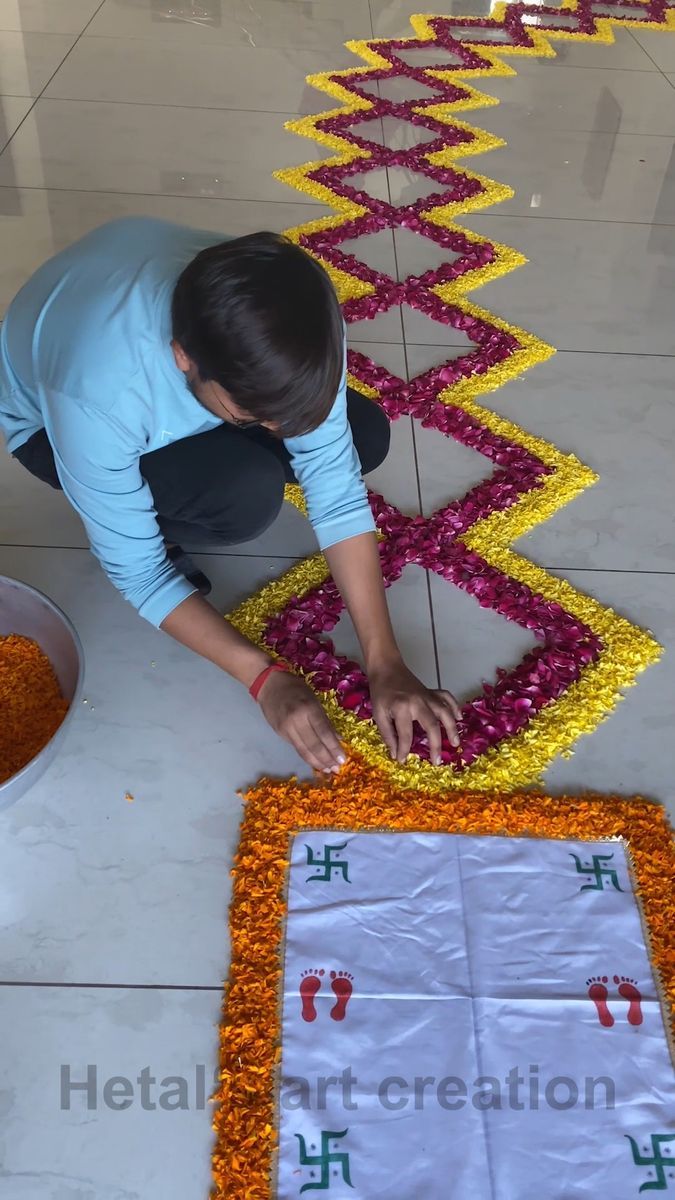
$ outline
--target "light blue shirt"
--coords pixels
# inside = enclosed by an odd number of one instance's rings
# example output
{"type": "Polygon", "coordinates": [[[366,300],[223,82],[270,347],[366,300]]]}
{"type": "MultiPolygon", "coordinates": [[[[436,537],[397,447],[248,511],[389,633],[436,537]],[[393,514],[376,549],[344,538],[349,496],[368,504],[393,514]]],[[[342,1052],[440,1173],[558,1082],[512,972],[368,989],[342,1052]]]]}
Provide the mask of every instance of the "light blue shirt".
{"type": "MultiPolygon", "coordinates": [[[[149,218],[130,217],[100,227],[43,265],[22,289],[9,308],[0,336],[0,427],[12,453],[43,427],[52,443],[58,475],[65,494],[85,524],[91,547],[112,582],[146,619],[157,625],[195,589],[170,564],[156,518],[151,491],[140,472],[139,457],[173,442],[217,427],[223,421],[206,411],[190,393],[171,353],[171,297],[179,274],[201,249],[225,240],[223,235],[190,229],[149,218]]],[[[374,527],[346,413],[346,371],[329,417],[315,431],[286,441],[296,477],[304,490],[311,521],[322,549],[374,527]]]]}

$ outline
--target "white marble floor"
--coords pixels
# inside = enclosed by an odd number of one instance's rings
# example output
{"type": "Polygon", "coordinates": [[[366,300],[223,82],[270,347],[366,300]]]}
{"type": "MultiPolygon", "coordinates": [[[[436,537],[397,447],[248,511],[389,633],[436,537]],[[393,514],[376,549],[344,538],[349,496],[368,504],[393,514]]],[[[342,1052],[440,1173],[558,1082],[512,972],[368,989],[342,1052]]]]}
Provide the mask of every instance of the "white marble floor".
{"type": "MultiPolygon", "coordinates": [[[[46,589],[74,618],[87,652],[86,698],[59,758],[38,786],[0,819],[0,1200],[205,1200],[209,1187],[210,1121],[199,1092],[213,1077],[222,980],[227,969],[226,914],[242,787],[264,771],[285,776],[303,769],[295,754],[271,735],[236,686],[141,622],[107,583],[88,552],[80,523],[67,505],[0,454],[0,571],[46,589]],[[171,1113],[158,1102],[163,1077],[185,1077],[189,1108],[171,1113]],[[130,1092],[105,1084],[117,1075],[134,1086],[130,1105],[116,1108],[109,1102],[130,1092]],[[67,1084],[87,1081],[91,1089],[68,1092],[67,1084]]],[[[475,168],[516,187],[515,199],[466,223],[525,252],[531,265],[482,290],[478,302],[555,343],[561,353],[489,399],[497,410],[597,468],[602,481],[521,543],[523,552],[653,631],[669,650],[675,648],[674,473],[675,35],[621,31],[614,47],[568,45],[554,62],[518,62],[518,76],[486,85],[502,104],[477,113],[476,122],[506,138],[507,147],[475,162],[475,168]]],[[[0,0],[0,304],[2,308],[41,260],[103,220],[128,212],[150,213],[235,234],[265,227],[280,230],[325,210],[273,180],[271,171],[321,153],[283,131],[284,120],[325,106],[303,81],[307,72],[349,65],[346,38],[404,35],[413,4],[398,0],[236,0],[0,0]]],[[[529,644],[525,634],[413,567],[391,591],[395,623],[412,666],[465,696],[500,665],[515,663],[529,644]]],[[[675,678],[668,656],[639,681],[603,728],[547,773],[550,788],[638,791],[673,803],[675,678]]],[[[484,459],[402,421],[396,425],[392,454],[372,483],[406,511],[425,511],[486,475],[484,459]]],[[[315,545],[306,521],[288,509],[273,531],[234,552],[205,556],[218,604],[229,607],[315,545]]],[[[416,373],[447,355],[438,328],[409,310],[351,329],[352,341],[400,376],[416,373]]],[[[424,269],[404,235],[372,242],[369,261],[386,269],[424,269]]],[[[380,181],[394,198],[413,195],[414,181],[396,172],[380,181]]],[[[487,13],[489,0],[456,1],[455,11],[487,13]]],[[[354,639],[345,621],[338,636],[346,649],[354,639]]]]}

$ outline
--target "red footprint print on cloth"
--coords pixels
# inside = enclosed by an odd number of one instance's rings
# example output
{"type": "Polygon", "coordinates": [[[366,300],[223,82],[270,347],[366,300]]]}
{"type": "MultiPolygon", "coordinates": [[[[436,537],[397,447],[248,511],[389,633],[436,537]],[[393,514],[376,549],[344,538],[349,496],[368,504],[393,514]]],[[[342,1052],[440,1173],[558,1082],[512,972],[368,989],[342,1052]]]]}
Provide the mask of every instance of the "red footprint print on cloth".
{"type": "Polygon", "coordinates": [[[614,1018],[610,1012],[607,1004],[608,992],[606,985],[608,981],[608,976],[601,977],[592,977],[587,980],[588,990],[588,994],[591,1000],[595,1003],[600,1023],[604,1028],[611,1028],[614,1023],[614,1018]]]}
{"type": "Polygon", "coordinates": [[[341,1021],[345,1019],[347,1006],[353,990],[353,976],[347,972],[339,972],[331,971],[331,987],[336,996],[336,1002],[331,1010],[330,1015],[334,1021],[341,1021]]]}
{"type": "Polygon", "coordinates": [[[641,1001],[642,997],[637,985],[637,981],[622,976],[614,975],[614,983],[619,985],[618,990],[620,996],[629,1001],[629,1008],[627,1018],[629,1023],[634,1026],[638,1026],[642,1024],[643,1020],[643,1016],[641,1008],[641,1001]]]}
{"type": "Polygon", "coordinates": [[[321,978],[325,973],[323,969],[318,970],[308,970],[303,972],[299,988],[299,992],[302,1003],[302,1018],[307,1022],[312,1022],[316,1020],[317,1014],[314,1001],[317,994],[321,987],[321,978]]]}

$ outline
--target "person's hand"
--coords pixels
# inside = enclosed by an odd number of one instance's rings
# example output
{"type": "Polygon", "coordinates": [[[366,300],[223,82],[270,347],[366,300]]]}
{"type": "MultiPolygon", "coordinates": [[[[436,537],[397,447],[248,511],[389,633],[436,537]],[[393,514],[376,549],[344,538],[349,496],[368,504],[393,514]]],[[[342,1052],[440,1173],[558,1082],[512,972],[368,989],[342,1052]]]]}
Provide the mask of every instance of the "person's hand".
{"type": "Polygon", "coordinates": [[[258,702],[266,719],[272,728],[286,740],[291,743],[303,759],[316,770],[326,773],[337,772],[346,760],[346,756],[335,732],[319,701],[304,681],[296,675],[285,672],[274,672],[266,680],[258,695],[258,702]]]}
{"type": "Polygon", "coordinates": [[[392,758],[404,763],[410,751],[413,738],[413,722],[417,722],[424,730],[428,738],[431,763],[438,766],[441,761],[442,728],[453,747],[460,747],[457,724],[461,717],[460,706],[449,691],[428,689],[400,660],[379,670],[371,672],[369,679],[373,716],[392,758]]]}

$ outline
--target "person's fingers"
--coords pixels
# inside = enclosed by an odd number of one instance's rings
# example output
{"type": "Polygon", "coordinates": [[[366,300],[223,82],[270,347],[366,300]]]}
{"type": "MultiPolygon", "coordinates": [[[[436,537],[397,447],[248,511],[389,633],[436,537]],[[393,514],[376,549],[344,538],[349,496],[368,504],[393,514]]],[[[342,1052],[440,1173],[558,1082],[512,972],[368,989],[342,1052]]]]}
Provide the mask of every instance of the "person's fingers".
{"type": "Polygon", "coordinates": [[[439,719],[444,729],[451,746],[456,749],[460,747],[460,739],[455,720],[444,706],[438,714],[439,719]]]}
{"type": "Polygon", "coordinates": [[[392,760],[397,758],[397,736],[394,724],[387,710],[384,706],[380,705],[374,708],[373,713],[374,719],[392,760]]]}
{"type": "Polygon", "coordinates": [[[392,714],[397,736],[397,751],[396,756],[399,762],[405,762],[411,749],[413,737],[413,720],[408,704],[396,708],[392,714]]]}
{"type": "Polygon", "coordinates": [[[462,712],[461,707],[455,697],[448,691],[444,689],[440,689],[437,693],[449,707],[454,717],[455,721],[460,721],[462,718],[462,712]]]}
{"type": "Polygon", "coordinates": [[[446,733],[448,740],[453,747],[458,748],[460,744],[460,740],[457,728],[455,717],[451,711],[449,705],[439,698],[439,700],[431,702],[437,717],[446,733]]]}
{"type": "MultiPolygon", "coordinates": [[[[439,765],[441,761],[441,748],[442,744],[440,722],[440,714],[435,711],[431,701],[427,704],[421,703],[417,706],[414,715],[416,721],[424,730],[427,735],[429,746],[429,753],[430,761],[435,765],[439,765]]],[[[442,706],[440,702],[437,707],[439,711],[442,706]]]]}
{"type": "Polygon", "coordinates": [[[314,770],[324,773],[329,773],[332,769],[330,757],[323,745],[311,731],[309,726],[294,725],[287,730],[287,737],[299,754],[314,770]]]}
{"type": "Polygon", "coordinates": [[[273,692],[268,692],[266,705],[264,692],[262,702],[264,713],[272,727],[291,743],[304,760],[316,770],[326,772],[337,771],[347,759],[333,727],[318,700],[306,685],[293,676],[277,676],[282,694],[280,703],[277,695],[277,705],[269,706],[269,701],[275,699],[273,692]]]}
{"type": "Polygon", "coordinates": [[[316,771],[321,771],[326,770],[312,753],[306,745],[299,731],[295,729],[288,728],[284,733],[285,737],[304,761],[316,771]]]}
{"type": "Polygon", "coordinates": [[[317,703],[316,707],[309,710],[307,714],[310,729],[318,743],[315,752],[321,755],[322,759],[327,757],[329,769],[337,771],[346,760],[344,751],[333,727],[321,706],[317,703]]]}
{"type": "Polygon", "coordinates": [[[312,757],[319,765],[319,769],[327,773],[339,768],[334,756],[325,745],[308,720],[305,720],[302,725],[298,727],[299,734],[312,757]]]}

